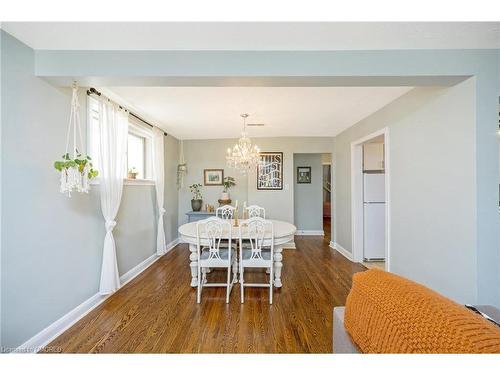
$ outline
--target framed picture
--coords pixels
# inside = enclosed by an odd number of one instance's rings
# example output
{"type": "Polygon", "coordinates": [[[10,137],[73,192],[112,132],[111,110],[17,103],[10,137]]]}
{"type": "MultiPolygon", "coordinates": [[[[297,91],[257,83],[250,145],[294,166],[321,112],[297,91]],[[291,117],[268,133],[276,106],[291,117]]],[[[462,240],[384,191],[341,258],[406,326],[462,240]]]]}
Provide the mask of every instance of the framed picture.
{"type": "Polygon", "coordinates": [[[260,161],[257,167],[257,190],[283,190],[283,152],[260,152],[260,161]]]}
{"type": "Polygon", "coordinates": [[[221,186],[223,185],[224,177],[224,170],[222,169],[204,169],[204,185],[207,186],[221,186]]]}
{"type": "Polygon", "coordinates": [[[311,183],[311,167],[297,167],[297,183],[301,184],[302,183],[311,183]]]}

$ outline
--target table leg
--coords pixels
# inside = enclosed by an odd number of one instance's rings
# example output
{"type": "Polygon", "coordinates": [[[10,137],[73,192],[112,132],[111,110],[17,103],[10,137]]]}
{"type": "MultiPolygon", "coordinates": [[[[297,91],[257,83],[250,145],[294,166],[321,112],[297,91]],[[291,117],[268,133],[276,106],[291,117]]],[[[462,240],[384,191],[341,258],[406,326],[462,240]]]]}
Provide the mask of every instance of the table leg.
{"type": "Polygon", "coordinates": [[[198,265],[197,258],[197,246],[193,244],[189,244],[190,256],[190,266],[192,278],[191,281],[191,287],[197,287],[198,281],[197,274],[198,270],[197,269],[198,265]]]}
{"type": "Polygon", "coordinates": [[[283,258],[282,253],[282,247],[278,246],[275,246],[274,251],[274,275],[275,277],[274,282],[274,286],[278,288],[282,287],[281,276],[281,272],[283,264],[282,261],[283,258]]]}

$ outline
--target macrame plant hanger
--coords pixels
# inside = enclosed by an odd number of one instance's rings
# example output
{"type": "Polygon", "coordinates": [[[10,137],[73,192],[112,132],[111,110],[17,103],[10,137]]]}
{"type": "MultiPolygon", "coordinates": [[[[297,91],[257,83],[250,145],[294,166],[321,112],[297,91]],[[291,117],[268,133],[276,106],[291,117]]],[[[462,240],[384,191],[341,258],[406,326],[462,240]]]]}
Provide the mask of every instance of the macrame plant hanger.
{"type": "Polygon", "coordinates": [[[75,81],[72,86],[72,93],[70,117],[68,126],[66,148],[63,158],[66,162],[67,166],[61,170],[60,185],[60,191],[70,197],[73,189],[80,193],[88,193],[89,189],[89,173],[91,166],[89,162],[90,158],[84,153],[79,110],[78,91],[78,87],[75,81]],[[71,151],[72,155],[69,152],[71,134],[73,143],[71,151]],[[77,141],[79,138],[79,144],[77,141]]]}
{"type": "Polygon", "coordinates": [[[182,188],[184,184],[184,177],[187,173],[187,163],[185,162],[184,155],[183,146],[183,142],[181,139],[180,144],[180,148],[179,163],[177,169],[177,185],[178,189],[182,188]]]}

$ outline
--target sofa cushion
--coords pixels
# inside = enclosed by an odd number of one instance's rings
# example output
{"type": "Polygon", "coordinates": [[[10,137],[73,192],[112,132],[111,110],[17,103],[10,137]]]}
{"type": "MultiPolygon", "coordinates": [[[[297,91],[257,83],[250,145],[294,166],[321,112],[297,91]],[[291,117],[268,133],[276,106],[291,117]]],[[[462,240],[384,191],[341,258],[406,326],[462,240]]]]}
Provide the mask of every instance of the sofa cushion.
{"type": "Polygon", "coordinates": [[[393,274],[378,270],[370,270],[354,274],[352,288],[347,298],[345,313],[345,326],[353,340],[363,353],[500,353],[500,328],[464,307],[421,285],[393,274]]]}

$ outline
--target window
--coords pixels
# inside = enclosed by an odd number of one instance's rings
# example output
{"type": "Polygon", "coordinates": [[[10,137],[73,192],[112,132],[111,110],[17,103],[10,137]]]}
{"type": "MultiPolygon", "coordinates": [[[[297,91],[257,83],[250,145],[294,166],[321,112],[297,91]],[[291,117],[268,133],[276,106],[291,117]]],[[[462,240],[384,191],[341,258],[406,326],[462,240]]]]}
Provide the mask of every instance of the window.
{"type": "MultiPolygon", "coordinates": [[[[129,124],[127,148],[127,158],[125,168],[126,168],[125,175],[128,183],[132,183],[135,181],[146,181],[152,179],[152,133],[150,127],[144,124],[133,116],[129,116],[129,124]],[[135,179],[128,179],[129,172],[135,173],[135,179]]],[[[97,100],[89,96],[88,99],[88,134],[89,144],[88,151],[95,165],[99,168],[99,106],[97,100]]]]}
{"type": "Polygon", "coordinates": [[[129,128],[127,154],[127,173],[132,171],[137,172],[136,179],[148,180],[152,179],[152,135],[151,128],[143,124],[132,116],[129,116],[129,128]]]}
{"type": "Polygon", "coordinates": [[[146,142],[144,137],[138,136],[134,134],[129,133],[128,138],[128,150],[127,159],[128,171],[137,173],[136,178],[143,179],[145,178],[145,146],[146,142]]]}

